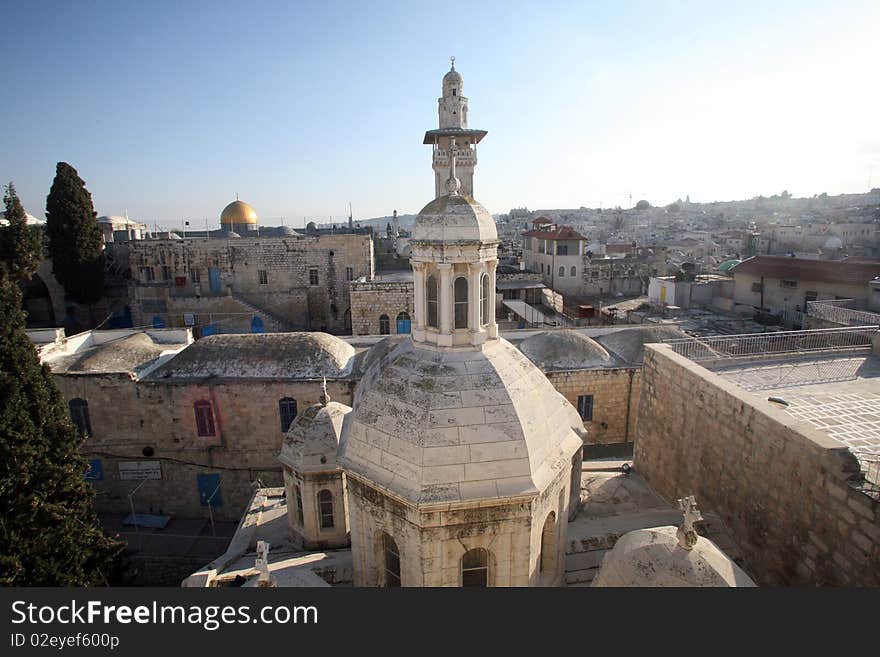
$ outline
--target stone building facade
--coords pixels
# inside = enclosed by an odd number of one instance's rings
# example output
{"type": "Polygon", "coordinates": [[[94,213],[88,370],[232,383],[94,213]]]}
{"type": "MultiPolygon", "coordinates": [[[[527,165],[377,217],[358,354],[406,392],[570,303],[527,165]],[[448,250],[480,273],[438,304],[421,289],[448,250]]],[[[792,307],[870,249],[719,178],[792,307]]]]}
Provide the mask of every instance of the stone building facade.
{"type": "Polygon", "coordinates": [[[351,331],[353,335],[379,335],[386,334],[395,335],[409,333],[414,312],[413,303],[413,281],[374,281],[352,282],[350,288],[351,312],[351,331]]]}
{"type": "Polygon", "coordinates": [[[243,317],[247,322],[258,316],[260,330],[316,330],[338,333],[347,333],[350,310],[349,283],[359,278],[373,280],[374,268],[372,235],[364,233],[339,233],[304,236],[272,237],[189,237],[181,239],[144,240],[123,243],[130,261],[130,303],[134,326],[214,326],[213,332],[238,332],[243,317]]]}
{"type": "Polygon", "coordinates": [[[857,484],[861,465],[851,451],[835,439],[679,354],[666,345],[650,345],[646,350],[633,467],[665,498],[672,499],[695,494],[703,509],[719,514],[746,555],[745,566],[760,585],[792,585],[877,586],[880,582],[880,503],[857,484]]]}

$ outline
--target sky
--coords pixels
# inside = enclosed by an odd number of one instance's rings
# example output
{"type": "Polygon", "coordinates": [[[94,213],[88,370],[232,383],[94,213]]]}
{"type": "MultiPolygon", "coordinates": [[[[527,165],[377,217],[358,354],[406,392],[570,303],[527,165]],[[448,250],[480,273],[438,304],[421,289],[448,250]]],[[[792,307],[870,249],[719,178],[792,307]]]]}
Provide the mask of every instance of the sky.
{"type": "Polygon", "coordinates": [[[630,207],[643,198],[656,205],[689,195],[692,201],[734,200],[789,191],[796,196],[861,192],[880,185],[880,5],[877,1],[667,2],[500,2],[260,2],[177,2],[0,0],[4,25],[0,47],[3,99],[0,103],[0,181],[14,181],[27,211],[41,218],[57,161],[70,162],[85,180],[99,214],[123,214],[159,227],[216,225],[221,209],[237,195],[256,209],[264,225],[302,226],[305,220],[345,220],[351,202],[355,219],[419,211],[434,195],[430,147],[421,144],[425,130],[437,128],[437,97],[453,54],[469,101],[469,127],[489,130],[480,147],[473,194],[493,214],[514,208],[630,207]]]}

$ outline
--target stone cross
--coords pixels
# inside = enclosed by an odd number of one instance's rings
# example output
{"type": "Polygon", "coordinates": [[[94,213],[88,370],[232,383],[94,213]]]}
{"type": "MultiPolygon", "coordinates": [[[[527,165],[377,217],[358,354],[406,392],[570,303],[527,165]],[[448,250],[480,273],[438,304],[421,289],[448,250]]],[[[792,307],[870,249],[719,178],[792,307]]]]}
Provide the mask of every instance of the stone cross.
{"type": "Polygon", "coordinates": [[[327,382],[326,377],[323,377],[322,386],[322,392],[320,396],[319,400],[322,406],[327,406],[330,400],[330,398],[327,389],[327,382]]]}
{"type": "Polygon", "coordinates": [[[679,507],[683,514],[683,523],[678,527],[677,536],[681,547],[688,550],[692,549],[697,543],[698,536],[694,528],[694,523],[703,519],[693,495],[678,499],[679,507]]]}
{"type": "Polygon", "coordinates": [[[274,581],[269,571],[268,556],[270,543],[260,540],[256,547],[257,557],[255,561],[255,567],[259,572],[258,587],[271,587],[275,585],[274,581]]]}

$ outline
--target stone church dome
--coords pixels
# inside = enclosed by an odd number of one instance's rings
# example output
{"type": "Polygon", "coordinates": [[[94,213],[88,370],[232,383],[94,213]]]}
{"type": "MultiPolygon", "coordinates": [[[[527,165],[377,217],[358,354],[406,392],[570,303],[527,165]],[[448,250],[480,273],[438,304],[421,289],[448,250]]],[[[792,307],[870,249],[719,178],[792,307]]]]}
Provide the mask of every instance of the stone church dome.
{"type": "Polygon", "coordinates": [[[600,570],[593,583],[597,587],[755,587],[753,580],[709,539],[700,536],[692,549],[686,549],[680,545],[676,527],[666,526],[633,531],[622,536],[604,558],[600,570]]]}
{"type": "Polygon", "coordinates": [[[525,340],[519,345],[520,350],[536,365],[546,372],[609,366],[613,365],[613,360],[609,353],[599,344],[590,338],[576,331],[568,330],[554,330],[540,333],[525,340]]]}
{"type": "Polygon", "coordinates": [[[314,404],[297,416],[284,438],[279,458],[281,462],[297,470],[334,470],[336,466],[336,455],[344,417],[352,409],[341,403],[330,401],[326,404],[314,404]]]}
{"type": "Polygon", "coordinates": [[[220,220],[221,224],[226,225],[232,224],[236,225],[243,224],[258,224],[258,218],[257,214],[253,207],[239,200],[236,200],[226,206],[222,211],[220,220]]]}
{"type": "Polygon", "coordinates": [[[557,392],[542,372],[506,340],[496,339],[478,349],[443,350],[421,347],[409,339],[401,342],[370,365],[357,389],[351,413],[347,417],[338,460],[342,467],[413,503],[463,502],[537,495],[571,466],[571,457],[581,446],[582,421],[573,407],[557,392]]]}
{"type": "Polygon", "coordinates": [[[432,200],[418,213],[412,233],[411,242],[498,242],[496,223],[490,213],[480,204],[472,198],[458,194],[448,194],[432,200]]]}

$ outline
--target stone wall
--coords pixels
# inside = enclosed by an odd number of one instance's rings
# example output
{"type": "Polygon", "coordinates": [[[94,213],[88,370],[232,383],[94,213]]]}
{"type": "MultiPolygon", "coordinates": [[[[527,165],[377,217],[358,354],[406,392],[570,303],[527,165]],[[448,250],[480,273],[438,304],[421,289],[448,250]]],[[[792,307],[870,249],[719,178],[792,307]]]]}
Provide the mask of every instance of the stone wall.
{"type": "Polygon", "coordinates": [[[579,395],[593,395],[593,408],[592,421],[585,421],[584,426],[589,432],[585,444],[603,444],[631,442],[635,434],[635,424],[637,416],[641,378],[640,369],[600,369],[547,372],[546,376],[557,390],[577,409],[579,395]]]}
{"type": "MultiPolygon", "coordinates": [[[[198,474],[219,474],[223,505],[213,510],[216,519],[237,521],[253,494],[252,482],[259,479],[264,486],[282,486],[282,468],[278,458],[283,437],[278,402],[285,397],[297,399],[299,413],[318,401],[321,391],[321,381],[284,381],[230,380],[181,384],[146,381],[135,382],[127,375],[58,375],[54,378],[65,399],[80,398],[87,400],[93,435],[86,438],[82,450],[85,458],[101,460],[103,479],[93,481],[97,492],[96,507],[101,512],[128,512],[130,507],[128,495],[141,481],[120,478],[119,462],[159,461],[162,479],[146,480],[133,498],[136,512],[175,514],[184,517],[207,516],[207,507],[201,503],[198,487],[198,474]],[[216,436],[208,438],[197,435],[193,402],[206,399],[213,404],[216,436]]],[[[328,391],[332,399],[351,405],[354,381],[328,381],[328,391]]]]}
{"type": "Polygon", "coordinates": [[[646,345],[635,445],[634,466],[660,494],[670,501],[692,493],[705,511],[718,513],[743,551],[746,570],[762,585],[880,585],[880,503],[851,485],[860,468],[852,453],[830,437],[674,352],[667,345],[646,345]]]}
{"type": "Polygon", "coordinates": [[[406,312],[409,316],[412,324],[415,320],[413,282],[387,282],[374,281],[370,282],[352,282],[350,288],[352,335],[380,335],[380,318],[383,314],[388,316],[390,335],[398,334],[396,319],[399,313],[406,312]]]}
{"type": "Polygon", "coordinates": [[[150,324],[154,315],[160,314],[157,303],[172,297],[189,298],[225,296],[231,294],[265,312],[275,315],[289,323],[290,328],[318,330],[341,333],[346,331],[345,316],[350,307],[349,282],[360,277],[372,280],[374,273],[373,243],[370,235],[356,234],[287,237],[195,238],[172,240],[145,240],[129,242],[131,275],[130,296],[134,325],[150,324]],[[212,288],[210,273],[211,269],[219,271],[219,284],[212,288]],[[143,268],[151,268],[153,278],[149,281],[143,268]]]}

